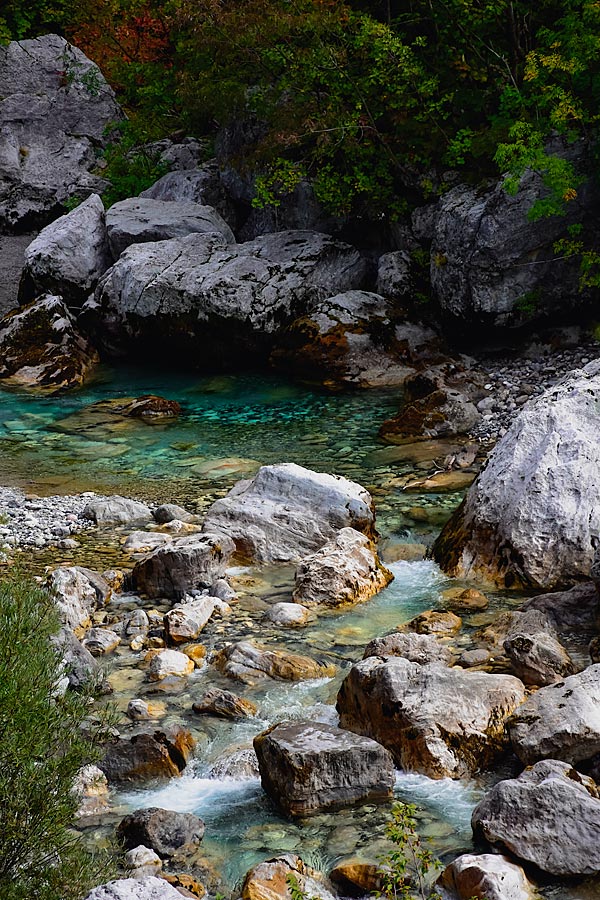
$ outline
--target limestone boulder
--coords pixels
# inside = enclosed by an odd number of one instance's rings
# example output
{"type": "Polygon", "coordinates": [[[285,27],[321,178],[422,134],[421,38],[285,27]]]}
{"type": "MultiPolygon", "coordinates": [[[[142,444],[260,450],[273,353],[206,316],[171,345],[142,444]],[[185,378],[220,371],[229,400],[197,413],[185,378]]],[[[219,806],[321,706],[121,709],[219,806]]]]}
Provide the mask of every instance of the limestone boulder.
{"type": "Polygon", "coordinates": [[[596,664],[555,684],[540,688],[515,713],[509,723],[509,733],[514,751],[526,766],[543,759],[561,760],[574,765],[589,760],[600,752],[600,665],[596,664]]]}
{"type": "Polygon", "coordinates": [[[19,292],[20,303],[29,303],[41,294],[48,293],[61,295],[69,306],[80,306],[94,290],[99,279],[112,263],[107,236],[104,206],[98,194],[92,194],[76,208],[45,227],[25,250],[24,265],[19,292]]]}
{"type": "Polygon", "coordinates": [[[75,567],[59,567],[53,570],[47,577],[45,586],[54,599],[62,622],[80,637],[84,634],[91,623],[91,616],[97,609],[105,604],[111,593],[108,584],[97,574],[83,568],[75,567]]]}
{"type": "Polygon", "coordinates": [[[363,658],[376,657],[399,656],[421,665],[434,662],[438,662],[450,666],[454,657],[452,651],[438,640],[434,634],[425,634],[396,632],[391,634],[376,638],[369,642],[365,648],[363,658]]]}
{"type": "Polygon", "coordinates": [[[168,859],[174,855],[176,851],[186,847],[192,848],[200,843],[205,833],[205,823],[198,817],[190,813],[183,813],[155,807],[136,810],[123,818],[117,828],[117,836],[127,851],[141,845],[152,849],[162,858],[168,859]]]}
{"type": "Polygon", "coordinates": [[[40,388],[56,391],[81,386],[91,373],[99,360],[98,353],[78,329],[74,319],[61,297],[57,295],[46,294],[21,309],[9,312],[0,322],[0,379],[5,379],[18,386],[40,388]]]}
{"type": "Polygon", "coordinates": [[[116,632],[109,628],[104,628],[96,627],[90,629],[82,643],[89,651],[94,656],[102,656],[114,651],[120,642],[121,638],[116,632]]]}
{"type": "Polygon", "coordinates": [[[231,612],[229,605],[215,597],[207,595],[196,598],[186,598],[186,602],[179,604],[166,613],[164,619],[165,630],[170,640],[177,643],[196,640],[213,615],[224,616],[231,612]]]}
{"type": "Polygon", "coordinates": [[[153,876],[147,876],[140,878],[133,878],[119,879],[94,888],[85,900],[181,900],[181,893],[164,879],[153,876]]]}
{"type": "Polygon", "coordinates": [[[446,525],[433,548],[434,556],[446,572],[462,577],[480,578],[501,585],[524,585],[547,590],[570,586],[589,576],[600,526],[600,508],[596,502],[600,489],[600,446],[597,440],[597,431],[600,424],[600,361],[594,361],[527,403],[492,452],[486,465],[470,489],[465,500],[446,525]]]}
{"type": "Polygon", "coordinates": [[[116,261],[130,244],[154,242],[178,238],[194,233],[215,233],[221,235],[227,243],[235,243],[235,238],[230,228],[215,209],[190,201],[167,201],[145,197],[132,197],[116,203],[107,210],[106,217],[106,226],[111,254],[116,261]]]}
{"type": "Polygon", "coordinates": [[[461,778],[489,765],[509,747],[504,723],[525,698],[525,690],[521,682],[513,677],[446,667],[438,663],[419,665],[401,657],[369,657],[353,666],[340,689],[337,700],[341,727],[374,738],[391,751],[398,766],[404,769],[420,772],[434,778],[461,778]]]}
{"type": "Polygon", "coordinates": [[[204,694],[201,699],[193,703],[193,711],[198,714],[206,714],[228,719],[244,719],[256,716],[257,708],[255,704],[226,690],[212,689],[204,694]]]}
{"type": "Polygon", "coordinates": [[[309,609],[297,603],[278,602],[269,607],[265,615],[266,619],[276,625],[287,627],[300,627],[306,625],[310,618],[311,614],[309,609]]]}
{"type": "Polygon", "coordinates": [[[85,507],[82,514],[83,518],[97,524],[128,524],[136,522],[148,522],[153,516],[147,504],[116,495],[108,498],[98,499],[90,501],[85,507]]]}
{"type": "Polygon", "coordinates": [[[389,584],[394,576],[380,561],[374,543],[365,535],[349,527],[341,529],[335,537],[314,553],[303,558],[296,571],[293,601],[307,607],[335,607],[351,605],[366,601],[389,584]]]}
{"type": "Polygon", "coordinates": [[[177,677],[184,677],[190,674],[194,671],[194,664],[192,659],[185,654],[175,650],[166,649],[159,650],[151,657],[148,668],[148,678],[152,681],[160,681],[166,678],[177,677]]]}
{"type": "Polygon", "coordinates": [[[14,41],[0,47],[0,81],[3,98],[0,113],[1,146],[0,151],[0,231],[22,231],[46,224],[64,211],[64,202],[74,195],[83,196],[104,190],[106,182],[91,173],[102,150],[111,139],[109,127],[123,117],[112,90],[95,64],[62,37],[50,34],[29,40],[14,41]]]}
{"type": "Polygon", "coordinates": [[[572,659],[555,634],[550,630],[524,631],[520,629],[518,620],[512,627],[503,643],[504,650],[511,663],[511,671],[527,685],[542,686],[560,682],[563,677],[573,674],[574,666],[572,659]]]}
{"type": "Polygon", "coordinates": [[[323,663],[309,657],[280,650],[267,649],[249,641],[242,641],[227,646],[218,652],[212,661],[217,669],[230,678],[249,684],[253,684],[265,678],[290,681],[299,681],[334,676],[336,667],[327,663],[323,663]]]}
{"type": "Polygon", "coordinates": [[[204,527],[206,531],[226,534],[234,540],[239,553],[257,562],[267,563],[295,561],[320,548],[343,528],[350,527],[370,537],[374,534],[374,510],[371,496],[362,486],[339,476],[314,472],[295,464],[262,466],[253,480],[240,482],[222,499],[216,501],[207,511],[204,527]]]}
{"type": "Polygon", "coordinates": [[[439,880],[439,885],[449,891],[452,898],[460,900],[532,900],[539,895],[527,878],[523,869],[505,856],[494,854],[463,854],[447,866],[439,880]]]}
{"type": "Polygon", "coordinates": [[[392,755],[375,741],[331,726],[306,722],[282,722],[258,735],[254,740],[254,748],[257,755],[263,789],[289,816],[301,816],[332,808],[339,808],[361,802],[371,802],[391,798],[395,778],[392,755]]]}
{"type": "Polygon", "coordinates": [[[235,548],[233,540],[225,534],[204,533],[176,539],[169,543],[156,549],[136,564],[132,573],[132,580],[137,590],[152,598],[161,597],[180,599],[193,590],[209,586],[218,579],[222,578],[235,548]]]}
{"type": "Polygon", "coordinates": [[[231,228],[235,229],[238,217],[234,206],[222,182],[217,164],[213,161],[199,167],[187,168],[169,172],[163,176],[149,188],[142,192],[139,197],[165,201],[185,201],[212,207],[221,215],[231,228]]]}
{"type": "Polygon", "coordinates": [[[172,353],[198,367],[223,366],[244,357],[265,359],[282,329],[310,309],[319,301],[340,291],[361,286],[366,266],[358,251],[325,235],[309,232],[279,232],[239,245],[229,244],[219,233],[208,234],[192,234],[178,239],[131,245],[101,280],[94,298],[85,304],[82,320],[106,351],[114,353],[172,353]]]}
{"type": "Polygon", "coordinates": [[[246,875],[242,888],[242,900],[292,900],[287,877],[291,875],[297,880],[300,890],[306,895],[319,900],[334,900],[335,895],[320,874],[310,868],[296,855],[289,853],[259,863],[250,869],[246,875]]]}
{"type": "Polygon", "coordinates": [[[507,850],[523,861],[534,864],[544,872],[560,876],[596,875],[600,870],[600,845],[597,838],[600,828],[600,801],[596,784],[591,778],[582,775],[566,763],[554,760],[544,760],[525,770],[518,778],[501,781],[493,787],[475,809],[472,816],[472,827],[476,838],[485,840],[503,850],[507,850]]]}
{"type": "Polygon", "coordinates": [[[165,778],[178,777],[185,768],[195,746],[195,741],[190,732],[185,729],[175,727],[165,731],[143,732],[136,734],[132,738],[121,737],[114,743],[109,745],[102,760],[98,764],[110,783],[138,782],[154,778],[165,778]]]}
{"type": "Polygon", "coordinates": [[[73,783],[72,792],[77,798],[79,802],[76,818],[80,819],[90,816],[95,816],[106,812],[109,807],[109,790],[108,781],[104,773],[96,765],[86,765],[79,770],[73,783]]]}
{"type": "Polygon", "coordinates": [[[56,648],[61,660],[63,670],[68,681],[68,688],[77,691],[99,691],[103,693],[111,693],[110,686],[104,683],[99,665],[88,649],[79,641],[72,630],[64,625],[52,639],[52,642],[56,648]]]}

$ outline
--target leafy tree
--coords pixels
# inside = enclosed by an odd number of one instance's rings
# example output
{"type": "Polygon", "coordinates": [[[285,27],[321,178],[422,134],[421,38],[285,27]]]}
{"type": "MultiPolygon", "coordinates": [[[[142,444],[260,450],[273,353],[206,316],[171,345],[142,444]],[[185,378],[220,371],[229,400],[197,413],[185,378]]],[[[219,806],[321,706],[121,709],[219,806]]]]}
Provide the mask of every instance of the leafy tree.
{"type": "Polygon", "coordinates": [[[85,851],[77,834],[70,829],[78,802],[71,789],[78,769],[95,758],[96,750],[90,738],[84,736],[81,726],[89,712],[90,696],[69,691],[62,693],[59,683],[63,673],[60,660],[51,642],[59,627],[55,606],[48,594],[24,580],[16,578],[0,583],[0,896],[5,900],[74,900],[81,897],[105,875],[106,862],[85,851]]]}

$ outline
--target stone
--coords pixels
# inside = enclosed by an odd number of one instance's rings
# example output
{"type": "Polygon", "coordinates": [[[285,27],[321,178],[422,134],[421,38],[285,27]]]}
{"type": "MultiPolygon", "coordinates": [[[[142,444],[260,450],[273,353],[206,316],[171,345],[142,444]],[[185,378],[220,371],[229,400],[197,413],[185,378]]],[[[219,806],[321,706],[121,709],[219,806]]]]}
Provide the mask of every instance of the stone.
{"type": "Polygon", "coordinates": [[[176,851],[186,848],[191,849],[200,843],[205,833],[205,823],[194,814],[177,812],[156,807],[137,810],[123,818],[117,828],[117,837],[126,850],[130,850],[141,844],[156,852],[162,859],[168,859],[175,855],[176,851]]]}
{"type": "Polygon", "coordinates": [[[597,787],[591,778],[582,775],[566,763],[555,760],[544,760],[525,770],[518,778],[501,781],[491,789],[473,811],[472,826],[476,839],[483,839],[548,873],[563,877],[595,875],[600,871],[600,845],[597,839],[600,828],[600,801],[597,787]]]}
{"type": "Polygon", "coordinates": [[[380,436],[388,443],[400,443],[412,437],[438,438],[469,434],[480,418],[480,413],[465,393],[450,387],[436,390],[421,398],[413,400],[405,405],[398,415],[384,422],[380,429],[380,436]]]}
{"type": "Polygon", "coordinates": [[[334,537],[314,553],[303,558],[295,573],[295,586],[292,597],[294,601],[308,608],[317,607],[337,607],[351,605],[368,600],[389,584],[395,576],[380,562],[374,542],[353,528],[347,527],[341,529],[334,537]]]}
{"type": "Polygon", "coordinates": [[[146,876],[140,879],[134,878],[119,879],[94,888],[85,900],[181,900],[181,893],[164,879],[153,876],[146,876]]]}
{"type": "Polygon", "coordinates": [[[64,203],[70,197],[102,192],[108,183],[90,173],[98,163],[98,156],[111,139],[110,128],[123,117],[112,90],[95,64],[62,37],[52,34],[29,40],[11,42],[0,47],[0,81],[3,99],[0,115],[0,127],[3,137],[0,155],[0,231],[23,231],[45,225],[64,211],[64,203]]]}
{"type": "Polygon", "coordinates": [[[349,858],[336,864],[329,874],[330,879],[338,885],[342,891],[344,896],[358,896],[363,897],[382,890],[383,882],[381,866],[376,863],[370,863],[358,858],[349,858]]]}
{"type": "Polygon", "coordinates": [[[243,719],[254,717],[258,711],[256,705],[250,701],[235,695],[227,690],[211,689],[205,693],[199,701],[194,702],[192,709],[196,714],[206,714],[228,719],[243,719]]]}
{"type": "Polygon", "coordinates": [[[324,883],[322,877],[308,866],[297,856],[290,853],[271,859],[259,863],[250,869],[246,875],[242,888],[242,900],[291,900],[291,894],[287,880],[290,875],[294,876],[303,895],[320,900],[334,900],[334,896],[324,883]]]}
{"type": "Polygon", "coordinates": [[[169,202],[145,197],[132,197],[116,203],[107,210],[106,217],[106,225],[111,253],[116,261],[126,248],[133,244],[161,241],[182,237],[194,233],[216,233],[222,236],[227,243],[235,243],[235,238],[229,226],[213,208],[189,201],[173,201],[169,202]]]}
{"type": "Polygon", "coordinates": [[[414,299],[414,287],[412,273],[412,263],[410,253],[404,249],[382,254],[379,258],[378,262],[376,287],[377,293],[389,299],[402,303],[408,303],[414,299]]]}
{"type": "Polygon", "coordinates": [[[98,353],[78,330],[73,318],[61,296],[46,294],[23,308],[9,312],[0,322],[0,377],[16,385],[57,391],[81,386],[99,361],[98,353]]]}
{"type": "Polygon", "coordinates": [[[442,610],[427,610],[414,618],[404,626],[401,627],[408,632],[414,632],[418,634],[443,635],[449,636],[457,633],[462,626],[462,619],[453,612],[442,610]]]}
{"type": "Polygon", "coordinates": [[[403,490],[408,493],[433,493],[437,494],[448,493],[463,491],[472,484],[475,479],[475,474],[470,472],[458,471],[442,471],[426,477],[413,480],[404,485],[403,490]]]}
{"type": "Polygon", "coordinates": [[[215,581],[223,577],[235,548],[233,540],[225,534],[204,533],[178,538],[162,547],[157,548],[137,563],[132,572],[132,580],[136,589],[151,598],[162,597],[181,600],[189,591],[209,586],[215,581]]]}
{"type": "Polygon", "coordinates": [[[140,419],[147,422],[158,422],[162,424],[165,420],[176,419],[181,413],[181,407],[179,402],[155,395],[147,394],[124,402],[120,400],[110,407],[110,411],[116,414],[131,418],[140,419]]]}
{"type": "Polygon", "coordinates": [[[128,524],[136,522],[147,522],[152,518],[152,514],[147,504],[116,495],[109,498],[93,500],[86,505],[82,514],[83,518],[91,521],[95,524],[128,524]]]}
{"type": "Polygon", "coordinates": [[[105,774],[96,765],[86,765],[79,770],[74,781],[72,791],[80,802],[76,815],[77,819],[98,815],[107,811],[108,807],[109,786],[105,774]]]}
{"type": "Polygon", "coordinates": [[[481,648],[478,648],[464,651],[458,659],[458,665],[464,668],[469,668],[487,665],[491,659],[491,655],[488,650],[481,648]]]}
{"type": "Polygon", "coordinates": [[[237,224],[237,214],[235,208],[222,183],[218,167],[213,160],[199,167],[169,172],[163,176],[149,188],[141,192],[140,197],[166,201],[188,201],[205,206],[213,207],[234,230],[237,224]]]}
{"type": "Polygon", "coordinates": [[[459,900],[523,900],[533,900],[537,896],[537,892],[527,878],[522,868],[504,856],[495,854],[463,854],[447,866],[437,882],[459,900]]]}
{"type": "Polygon", "coordinates": [[[69,688],[76,691],[86,691],[90,689],[104,693],[110,693],[103,683],[99,665],[90,652],[83,646],[69,627],[63,626],[55,636],[51,639],[60,654],[63,668],[68,680],[69,688]]]}
{"type": "Polygon", "coordinates": [[[503,643],[504,650],[510,661],[512,672],[527,685],[543,686],[559,682],[565,676],[573,674],[574,666],[570,656],[554,634],[549,629],[526,633],[519,630],[518,620],[511,628],[507,637],[503,643]]]}
{"type": "Polygon", "coordinates": [[[440,643],[433,634],[424,634],[396,632],[382,637],[376,638],[369,642],[365,648],[363,658],[378,656],[382,657],[393,656],[399,656],[421,665],[433,662],[439,662],[445,665],[451,665],[453,658],[452,651],[446,646],[440,643]]]}
{"type": "Polygon", "coordinates": [[[481,611],[487,609],[489,605],[489,600],[483,593],[473,588],[463,589],[445,591],[441,593],[447,608],[456,613],[465,613],[481,611]]]}
{"type": "Polygon", "coordinates": [[[434,556],[445,572],[464,578],[478,578],[505,587],[521,585],[546,590],[567,587],[589,576],[600,526],[600,509],[594,500],[600,490],[600,447],[597,440],[597,431],[600,424],[600,361],[595,361],[527,403],[495,447],[464,501],[444,528],[433,547],[434,556]]]}
{"type": "Polygon", "coordinates": [[[194,663],[187,655],[178,651],[169,649],[156,651],[150,660],[148,668],[148,678],[152,681],[160,681],[168,677],[184,677],[192,673],[194,669],[194,663]]]}
{"type": "Polygon", "coordinates": [[[161,532],[141,531],[135,531],[128,535],[123,545],[124,552],[134,554],[144,554],[152,551],[159,547],[172,543],[172,536],[161,532]]]}
{"type": "Polygon", "coordinates": [[[185,768],[195,746],[195,741],[188,730],[181,728],[173,728],[168,730],[137,734],[130,738],[122,737],[107,747],[105,755],[99,765],[110,783],[136,782],[156,778],[165,778],[178,777],[185,768]]]}
{"type": "Polygon", "coordinates": [[[371,496],[363,487],[339,476],[313,472],[298,465],[289,463],[261,467],[253,480],[239,482],[224,498],[216,501],[207,511],[204,527],[206,531],[227,534],[235,541],[238,553],[257,562],[269,563],[297,561],[307,554],[320,548],[342,528],[351,527],[371,537],[374,533],[374,511],[371,496]]]}
{"type": "Polygon", "coordinates": [[[254,738],[254,748],[258,759],[262,788],[289,816],[302,816],[330,809],[391,798],[395,777],[392,755],[379,744],[372,740],[332,726],[307,722],[283,722],[271,727],[254,738]]]}
{"type": "Polygon", "coordinates": [[[408,376],[414,373],[417,365],[439,360],[439,340],[431,329],[416,323],[399,321],[394,303],[377,294],[364,291],[352,290],[328,298],[315,305],[304,315],[294,321],[278,339],[277,346],[271,356],[271,362],[277,367],[314,381],[317,377],[329,386],[349,385],[364,388],[401,386],[408,376]]]}
{"type": "Polygon", "coordinates": [[[89,576],[95,574],[77,567],[59,567],[51,572],[47,577],[45,584],[46,588],[54,599],[62,623],[67,626],[79,637],[83,636],[91,624],[91,617],[98,607],[104,605],[110,593],[108,586],[104,581],[107,591],[103,594],[99,591],[89,576]]]}
{"type": "Polygon", "coordinates": [[[140,698],[134,698],[129,701],[127,708],[126,714],[133,722],[149,720],[153,718],[157,718],[164,714],[164,707],[158,704],[146,701],[140,698]]]}
{"type": "MultiPolygon", "coordinates": [[[[489,189],[460,185],[445,193],[438,203],[432,242],[430,271],[432,295],[439,304],[447,326],[456,329],[482,329],[488,337],[496,330],[516,327],[546,319],[553,314],[564,316],[566,309],[581,307],[580,275],[576,261],[567,257],[558,260],[553,246],[572,223],[590,222],[597,200],[592,179],[584,180],[577,190],[576,204],[566,204],[564,214],[559,216],[543,216],[533,221],[529,215],[534,202],[548,198],[549,191],[540,172],[527,169],[522,175],[517,193],[507,192],[504,177],[489,189]]],[[[548,151],[585,169],[585,141],[570,143],[555,138],[548,151]]]]}
{"type": "Polygon", "coordinates": [[[133,870],[133,877],[137,878],[159,873],[162,868],[162,860],[154,851],[147,847],[140,845],[128,851],[125,855],[125,868],[129,870],[133,870]]]}
{"type": "Polygon", "coordinates": [[[309,232],[278,232],[238,245],[230,244],[219,234],[191,234],[183,238],[131,245],[100,281],[94,298],[85,304],[82,321],[106,351],[123,354],[134,352],[172,354],[202,368],[227,366],[244,358],[265,360],[282,329],[319,301],[340,291],[361,286],[366,270],[365,262],[354,248],[321,234],[309,232]]]}
{"type": "Polygon", "coordinates": [[[183,508],[175,504],[166,503],[154,510],[153,516],[155,521],[159,524],[165,524],[174,520],[185,522],[192,523],[197,521],[197,517],[193,515],[183,508]]]}
{"type": "Polygon", "coordinates": [[[41,295],[47,293],[60,295],[69,306],[80,306],[94,290],[99,279],[112,263],[107,239],[104,206],[100,197],[93,193],[75,209],[46,226],[25,250],[24,264],[19,291],[20,304],[27,304],[41,295]]]}
{"type": "Polygon", "coordinates": [[[208,595],[188,600],[172,608],[164,617],[165,630],[170,640],[177,643],[196,640],[208,622],[214,614],[225,616],[231,612],[231,608],[225,603],[217,598],[208,595]]]}
{"type": "Polygon", "coordinates": [[[229,677],[248,684],[253,684],[268,677],[280,680],[299,681],[332,676],[335,672],[335,666],[317,661],[309,657],[290,653],[286,651],[266,649],[248,641],[242,641],[227,646],[218,652],[212,661],[217,669],[229,677]]]}
{"type": "Polygon", "coordinates": [[[526,766],[543,759],[560,760],[575,765],[592,759],[600,750],[600,665],[596,664],[555,684],[540,688],[514,713],[508,725],[509,733],[514,752],[526,766]]]}
{"type": "Polygon", "coordinates": [[[223,758],[217,761],[210,769],[210,777],[219,779],[226,778],[233,778],[237,780],[245,778],[259,778],[258,761],[255,753],[252,748],[246,748],[235,752],[229,756],[223,758]]]}
{"type": "Polygon", "coordinates": [[[513,677],[444,667],[438,663],[420,665],[399,657],[369,657],[353,666],[340,689],[337,700],[341,727],[372,737],[392,752],[396,763],[400,768],[420,772],[432,778],[460,778],[486,767],[506,751],[508,744],[504,722],[524,700],[525,692],[522,683],[513,677]]]}
{"type": "Polygon", "coordinates": [[[309,620],[311,615],[310,610],[298,603],[278,602],[269,607],[265,615],[266,619],[274,624],[287,627],[300,627],[305,625],[309,620]]]}
{"type": "Polygon", "coordinates": [[[82,643],[94,656],[100,656],[110,653],[116,649],[120,642],[120,636],[115,632],[107,628],[93,627],[87,634],[82,643]]]}

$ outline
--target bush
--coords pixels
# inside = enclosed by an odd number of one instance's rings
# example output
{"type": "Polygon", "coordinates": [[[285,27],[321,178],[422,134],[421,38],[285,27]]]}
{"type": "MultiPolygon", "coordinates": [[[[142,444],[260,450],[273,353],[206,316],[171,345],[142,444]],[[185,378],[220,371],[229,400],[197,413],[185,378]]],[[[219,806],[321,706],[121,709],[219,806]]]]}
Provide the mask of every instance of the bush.
{"type": "Polygon", "coordinates": [[[50,640],[60,627],[54,603],[48,594],[25,580],[15,578],[0,583],[0,897],[4,900],[76,900],[107,875],[107,860],[95,857],[83,847],[80,838],[71,828],[78,802],[72,792],[73,780],[80,767],[93,760],[97,753],[95,746],[82,732],[82,725],[89,711],[91,697],[69,691],[63,695],[58,687],[63,674],[61,661],[50,640]]]}

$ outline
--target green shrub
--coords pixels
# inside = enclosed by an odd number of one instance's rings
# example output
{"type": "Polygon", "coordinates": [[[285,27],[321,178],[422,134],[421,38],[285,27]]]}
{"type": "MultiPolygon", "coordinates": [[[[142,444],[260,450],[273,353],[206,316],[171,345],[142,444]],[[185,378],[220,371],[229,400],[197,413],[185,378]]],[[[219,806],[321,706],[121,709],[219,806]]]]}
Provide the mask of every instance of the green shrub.
{"type": "Polygon", "coordinates": [[[80,767],[94,760],[98,753],[89,736],[84,736],[81,726],[90,712],[91,696],[70,691],[62,694],[58,685],[63,674],[61,661],[50,640],[60,627],[55,607],[49,595],[24,579],[15,578],[0,583],[0,897],[5,900],[76,900],[107,875],[107,859],[95,857],[83,847],[80,838],[71,828],[78,802],[72,791],[73,780],[80,767]]]}

